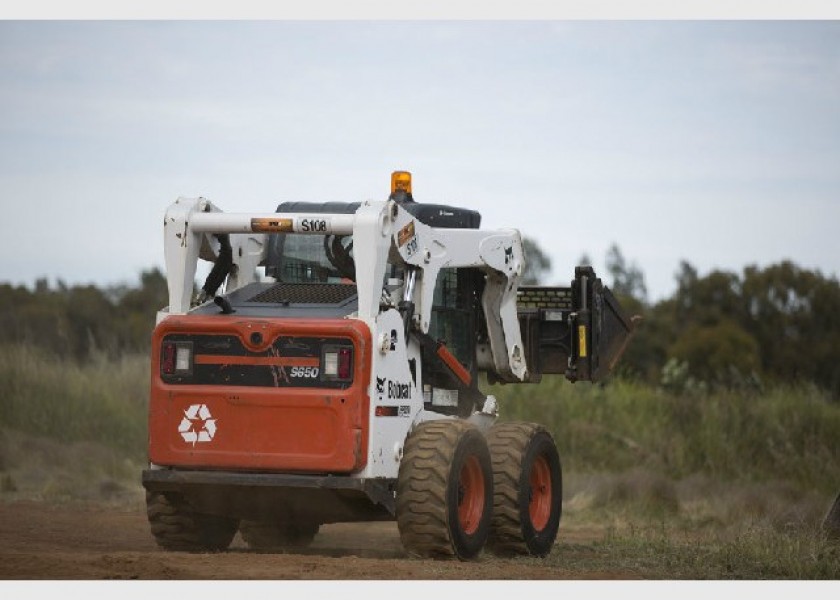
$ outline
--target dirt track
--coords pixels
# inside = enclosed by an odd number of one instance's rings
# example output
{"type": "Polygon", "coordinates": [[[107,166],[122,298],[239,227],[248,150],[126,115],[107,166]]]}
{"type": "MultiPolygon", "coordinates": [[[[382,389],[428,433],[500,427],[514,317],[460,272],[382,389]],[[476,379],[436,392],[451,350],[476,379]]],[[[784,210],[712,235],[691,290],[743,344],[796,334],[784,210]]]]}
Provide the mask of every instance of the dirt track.
{"type": "MultiPolygon", "coordinates": [[[[629,579],[637,577],[631,572],[574,571],[558,568],[556,560],[522,559],[501,559],[485,553],[476,561],[466,563],[415,559],[407,556],[402,549],[395,523],[341,524],[323,526],[313,546],[300,554],[263,554],[249,551],[238,535],[228,552],[217,554],[191,554],[164,552],[153,543],[143,507],[119,508],[104,506],[51,505],[35,502],[0,503],[0,580],[93,580],[116,579],[165,580],[402,580],[406,579],[425,580],[456,579],[490,580],[629,579]]],[[[566,555],[591,552],[586,544],[602,537],[602,532],[591,530],[564,531],[562,525],[556,552],[566,555]]]]}

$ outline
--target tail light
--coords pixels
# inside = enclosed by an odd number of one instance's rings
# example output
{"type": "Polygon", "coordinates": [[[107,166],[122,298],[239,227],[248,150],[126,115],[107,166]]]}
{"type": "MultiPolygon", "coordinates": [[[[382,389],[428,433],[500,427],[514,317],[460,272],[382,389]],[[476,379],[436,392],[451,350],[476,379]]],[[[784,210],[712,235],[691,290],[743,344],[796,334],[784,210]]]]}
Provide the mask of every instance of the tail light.
{"type": "Polygon", "coordinates": [[[174,342],[164,342],[161,355],[161,373],[164,375],[174,375],[175,365],[176,348],[174,342]]]}
{"type": "Polygon", "coordinates": [[[352,374],[352,350],[349,348],[341,348],[338,352],[338,379],[350,379],[352,374]]]}
{"type": "Polygon", "coordinates": [[[322,371],[324,378],[329,380],[348,381],[352,380],[353,370],[353,351],[351,347],[343,346],[338,347],[334,346],[328,346],[324,348],[322,360],[322,371]]]}
{"type": "Polygon", "coordinates": [[[183,342],[165,341],[162,346],[161,357],[161,374],[165,376],[187,376],[192,374],[193,366],[193,346],[192,342],[183,342]]]}

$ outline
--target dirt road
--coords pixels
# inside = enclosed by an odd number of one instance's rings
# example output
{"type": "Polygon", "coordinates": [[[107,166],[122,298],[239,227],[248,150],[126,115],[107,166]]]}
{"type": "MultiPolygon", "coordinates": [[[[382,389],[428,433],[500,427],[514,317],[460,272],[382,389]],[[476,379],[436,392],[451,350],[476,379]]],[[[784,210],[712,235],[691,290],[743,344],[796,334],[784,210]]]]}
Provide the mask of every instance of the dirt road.
{"type": "MultiPolygon", "coordinates": [[[[557,560],[523,559],[501,559],[485,553],[474,562],[424,560],[408,557],[402,549],[395,523],[341,524],[323,526],[313,546],[305,551],[291,554],[265,554],[249,551],[238,534],[229,552],[214,554],[192,554],[163,552],[153,542],[142,506],[74,505],[31,502],[0,503],[0,580],[92,580],[119,579],[160,580],[454,580],[502,580],[619,579],[637,578],[632,572],[605,572],[570,570],[557,567],[557,560]]],[[[564,531],[561,525],[561,535],[554,552],[569,556],[593,551],[586,545],[601,538],[604,533],[594,530],[564,531]]]]}

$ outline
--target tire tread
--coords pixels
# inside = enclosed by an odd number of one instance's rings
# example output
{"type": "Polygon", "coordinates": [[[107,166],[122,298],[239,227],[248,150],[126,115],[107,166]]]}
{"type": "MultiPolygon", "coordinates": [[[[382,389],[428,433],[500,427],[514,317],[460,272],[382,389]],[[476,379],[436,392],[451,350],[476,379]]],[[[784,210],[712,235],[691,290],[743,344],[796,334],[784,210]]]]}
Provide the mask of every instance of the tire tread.
{"type": "Polygon", "coordinates": [[[493,517],[488,547],[495,555],[527,555],[533,553],[524,537],[524,525],[519,507],[520,481],[522,467],[529,446],[536,435],[548,431],[541,424],[527,422],[511,422],[497,424],[490,428],[487,437],[493,467],[494,489],[493,517]]]}
{"type": "Polygon", "coordinates": [[[456,558],[457,554],[450,535],[447,519],[447,487],[449,473],[460,437],[475,426],[465,421],[446,419],[444,420],[422,422],[411,434],[406,441],[399,474],[396,501],[397,522],[402,544],[409,553],[425,557],[456,558]]]}

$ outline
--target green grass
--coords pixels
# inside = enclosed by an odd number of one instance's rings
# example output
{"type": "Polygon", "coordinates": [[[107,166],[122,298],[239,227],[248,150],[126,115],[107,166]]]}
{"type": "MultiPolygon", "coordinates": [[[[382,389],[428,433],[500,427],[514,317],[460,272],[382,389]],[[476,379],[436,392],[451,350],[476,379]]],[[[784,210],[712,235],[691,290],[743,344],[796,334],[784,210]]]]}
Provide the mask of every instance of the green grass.
{"type": "Polygon", "coordinates": [[[604,385],[581,383],[572,384],[557,376],[536,385],[509,385],[486,388],[499,399],[501,419],[535,421],[546,425],[555,436],[565,466],[576,472],[618,472],[639,466],[677,479],[700,473],[724,481],[792,481],[798,486],[836,492],[840,485],[840,405],[813,386],[769,389],[763,392],[723,391],[701,394],[677,394],[634,382],[617,380],[604,385]]]}
{"type": "MultiPolygon", "coordinates": [[[[815,388],[807,386],[751,392],[675,393],[629,381],[616,380],[605,385],[571,384],[560,378],[547,379],[541,384],[484,387],[499,399],[501,420],[540,421],[552,431],[560,449],[564,471],[564,516],[558,543],[547,560],[559,569],[593,573],[601,572],[656,579],[840,579],[840,546],[825,541],[819,525],[840,487],[840,406],[815,388]],[[596,531],[597,541],[577,541],[563,532],[596,531]]],[[[45,499],[142,497],[138,474],[146,456],[149,367],[147,356],[94,356],[83,364],[60,361],[27,347],[0,347],[0,496],[10,499],[27,495],[45,499]]]]}
{"type": "Polygon", "coordinates": [[[146,459],[148,394],[150,381],[148,358],[142,355],[111,357],[102,354],[92,355],[86,363],[60,360],[30,346],[0,346],[0,494],[5,499],[27,498],[54,501],[81,500],[113,500],[127,497],[136,498],[140,493],[139,472],[146,459]]]}
{"type": "MultiPolygon", "coordinates": [[[[580,473],[616,473],[639,467],[675,480],[699,474],[721,481],[786,481],[802,488],[837,493],[840,478],[840,405],[814,387],[776,388],[762,392],[721,392],[681,395],[629,381],[616,380],[604,385],[566,382],[562,377],[545,378],[542,383],[485,387],[499,399],[501,420],[532,420],[546,425],[554,434],[566,469],[580,473]]],[[[98,354],[83,364],[61,361],[26,346],[0,347],[0,426],[64,442],[94,441],[137,459],[145,456],[149,378],[148,357],[141,355],[110,357],[98,354]]]]}
{"type": "Polygon", "coordinates": [[[674,528],[665,521],[655,525],[629,526],[622,530],[610,529],[601,540],[591,544],[563,543],[562,536],[547,560],[559,568],[581,571],[623,573],[625,578],[639,578],[657,580],[819,580],[840,578],[840,546],[828,542],[816,532],[783,533],[754,525],[743,526],[738,533],[727,535],[704,532],[688,532],[674,528]]]}
{"type": "Polygon", "coordinates": [[[638,468],[621,473],[603,474],[567,474],[563,517],[557,545],[548,559],[560,568],[609,572],[626,571],[626,576],[653,579],[833,579],[840,576],[840,544],[828,540],[820,527],[834,496],[798,487],[788,482],[724,482],[697,475],[679,481],[638,468]],[[580,531],[600,532],[595,542],[578,540],[580,531]]]}
{"type": "Polygon", "coordinates": [[[630,381],[614,380],[605,385],[572,384],[560,378],[545,379],[541,384],[495,386],[486,389],[499,399],[500,419],[542,422],[554,434],[564,467],[564,518],[558,544],[547,559],[563,569],[610,573],[623,572],[629,577],[656,579],[832,579],[840,578],[840,544],[826,540],[819,527],[840,487],[840,405],[812,386],[775,388],[762,391],[722,391],[679,394],[630,381]],[[564,542],[564,529],[607,530],[597,543],[564,542]]]}
{"type": "Polygon", "coordinates": [[[142,355],[111,357],[97,354],[84,364],[59,360],[29,346],[7,346],[0,348],[0,426],[61,442],[95,442],[120,452],[133,459],[145,457],[147,434],[147,411],[150,380],[148,358],[142,355]]]}

